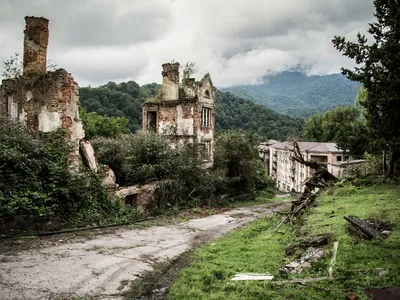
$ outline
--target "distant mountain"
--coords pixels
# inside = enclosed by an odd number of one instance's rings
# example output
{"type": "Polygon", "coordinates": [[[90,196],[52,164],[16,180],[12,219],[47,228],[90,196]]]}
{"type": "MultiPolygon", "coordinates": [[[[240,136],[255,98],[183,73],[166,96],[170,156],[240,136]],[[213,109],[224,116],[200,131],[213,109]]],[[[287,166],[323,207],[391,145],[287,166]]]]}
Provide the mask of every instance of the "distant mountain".
{"type": "MultiPolygon", "coordinates": [[[[217,91],[216,96],[216,131],[235,129],[241,129],[247,133],[256,134],[265,139],[285,139],[289,136],[300,136],[302,131],[304,121],[302,119],[286,116],[271,110],[262,105],[256,104],[252,101],[241,98],[228,92],[217,91]]],[[[133,81],[118,83],[109,82],[105,85],[93,88],[91,87],[80,87],[80,102],[85,110],[89,112],[96,112],[102,115],[122,117],[128,118],[128,127],[133,133],[141,128],[142,120],[142,106],[148,97],[154,97],[161,86],[155,83],[143,85],[141,86],[133,81]]]]}
{"type": "Polygon", "coordinates": [[[300,72],[284,72],[276,76],[265,78],[265,83],[258,85],[250,85],[236,86],[220,89],[223,91],[228,91],[243,98],[248,99],[281,113],[294,116],[308,117],[318,112],[322,112],[339,105],[352,105],[357,94],[360,84],[349,80],[344,76],[340,74],[327,75],[323,76],[308,76],[300,72]]]}

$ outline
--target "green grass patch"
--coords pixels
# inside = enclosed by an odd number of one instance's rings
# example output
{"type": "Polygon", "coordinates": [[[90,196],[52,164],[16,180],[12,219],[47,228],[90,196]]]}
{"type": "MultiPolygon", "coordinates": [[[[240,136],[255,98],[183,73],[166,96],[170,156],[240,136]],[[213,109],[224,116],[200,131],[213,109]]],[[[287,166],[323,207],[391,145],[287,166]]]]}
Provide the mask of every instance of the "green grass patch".
{"type": "MultiPolygon", "coordinates": [[[[169,295],[169,299],[340,299],[344,299],[346,295],[353,293],[360,295],[360,299],[367,299],[364,293],[365,289],[396,286],[400,284],[400,198],[400,190],[398,186],[387,184],[367,187],[359,187],[347,186],[326,191],[317,200],[317,205],[304,215],[302,220],[292,227],[286,224],[279,228],[279,233],[275,233],[274,227],[279,220],[275,217],[264,218],[254,222],[242,229],[202,247],[194,253],[193,261],[189,267],[182,270],[172,287],[169,295]],[[331,256],[313,264],[312,268],[301,274],[285,276],[279,274],[279,268],[296,257],[285,257],[285,247],[306,237],[323,233],[333,233],[332,241],[339,240],[339,248],[334,271],[335,282],[321,281],[304,286],[296,283],[274,285],[267,281],[230,281],[237,272],[271,273],[275,276],[274,281],[298,278],[314,278],[327,276],[331,256]],[[347,230],[347,222],[342,217],[350,214],[366,219],[383,220],[397,225],[386,240],[360,241],[353,237],[347,230]],[[306,235],[298,236],[301,230],[306,235]]],[[[325,248],[332,250],[332,243],[325,248]]]]}

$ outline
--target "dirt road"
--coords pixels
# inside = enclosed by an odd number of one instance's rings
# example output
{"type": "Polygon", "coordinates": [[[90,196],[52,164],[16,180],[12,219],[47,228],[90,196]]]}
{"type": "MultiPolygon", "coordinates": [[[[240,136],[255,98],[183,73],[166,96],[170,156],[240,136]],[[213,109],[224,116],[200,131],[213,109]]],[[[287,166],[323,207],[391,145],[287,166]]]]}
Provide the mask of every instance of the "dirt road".
{"type": "Polygon", "coordinates": [[[151,270],[154,263],[172,258],[195,246],[221,236],[234,229],[238,228],[255,219],[285,208],[289,207],[289,201],[283,201],[278,203],[239,208],[220,214],[198,219],[193,219],[183,223],[139,229],[122,229],[90,239],[71,240],[54,246],[32,249],[20,252],[15,255],[0,254],[0,299],[70,299],[87,295],[94,296],[98,299],[120,299],[119,293],[129,287],[129,282],[135,279],[146,270],[151,270]]]}

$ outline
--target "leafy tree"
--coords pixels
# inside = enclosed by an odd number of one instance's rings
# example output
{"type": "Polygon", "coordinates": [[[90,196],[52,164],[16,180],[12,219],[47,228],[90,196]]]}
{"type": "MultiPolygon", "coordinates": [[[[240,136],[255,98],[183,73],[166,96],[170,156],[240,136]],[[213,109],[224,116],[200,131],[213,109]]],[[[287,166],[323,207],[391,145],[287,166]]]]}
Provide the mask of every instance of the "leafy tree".
{"type": "Polygon", "coordinates": [[[257,149],[258,141],[251,136],[246,135],[242,132],[238,131],[230,131],[222,134],[216,139],[215,158],[215,168],[223,170],[228,179],[229,189],[231,193],[236,191],[247,192],[251,192],[257,189],[261,189],[266,187],[266,176],[265,169],[259,158],[257,149]]]}
{"type": "Polygon", "coordinates": [[[182,68],[182,86],[183,88],[186,84],[187,86],[188,81],[194,74],[198,72],[198,70],[195,63],[191,61],[187,61],[182,68]]]}
{"type": "Polygon", "coordinates": [[[368,142],[367,133],[364,120],[360,111],[357,107],[347,106],[345,107],[337,107],[322,114],[315,115],[309,118],[306,123],[304,129],[304,135],[305,139],[316,142],[336,142],[340,148],[348,150],[354,155],[362,156],[368,147],[368,142]]]}
{"type": "Polygon", "coordinates": [[[360,82],[368,92],[365,99],[361,101],[361,105],[365,108],[365,114],[367,125],[370,135],[370,142],[381,149],[390,151],[391,156],[388,169],[386,175],[387,178],[392,178],[394,174],[394,165],[400,154],[399,148],[400,144],[400,57],[400,6],[398,0],[374,0],[376,22],[371,23],[368,31],[374,38],[374,43],[368,43],[367,38],[359,33],[357,36],[357,42],[348,41],[343,37],[335,36],[332,41],[336,49],[342,52],[346,56],[354,60],[358,66],[353,70],[342,68],[342,73],[346,75],[349,79],[360,82]]]}
{"type": "Polygon", "coordinates": [[[88,113],[83,109],[80,109],[80,115],[84,124],[85,134],[85,139],[91,139],[97,136],[115,138],[119,136],[130,132],[127,127],[129,120],[124,117],[112,117],[102,116],[94,112],[88,113]]]}

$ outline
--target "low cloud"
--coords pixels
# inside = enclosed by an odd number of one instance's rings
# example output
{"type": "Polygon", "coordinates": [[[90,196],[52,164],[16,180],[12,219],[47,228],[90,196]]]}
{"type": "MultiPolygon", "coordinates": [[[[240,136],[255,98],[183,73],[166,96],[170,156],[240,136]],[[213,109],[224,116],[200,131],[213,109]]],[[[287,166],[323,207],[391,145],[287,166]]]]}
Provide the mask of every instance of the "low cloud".
{"type": "Polygon", "coordinates": [[[71,2],[56,0],[3,0],[0,16],[1,53],[0,60],[4,61],[15,52],[22,52],[24,15],[43,16],[50,19],[49,58],[72,73],[81,85],[99,85],[110,81],[135,80],[142,84],[161,81],[161,63],[173,60],[183,62],[190,60],[196,62],[200,76],[209,71],[216,86],[224,86],[261,83],[265,76],[299,68],[309,74],[339,73],[341,66],[350,67],[354,64],[334,49],[331,42],[334,35],[353,37],[359,31],[366,32],[369,22],[373,20],[373,9],[372,0],[304,0],[300,1],[284,0],[253,0],[249,1],[235,0],[121,0],[114,2],[103,0],[86,0],[71,2]]]}

